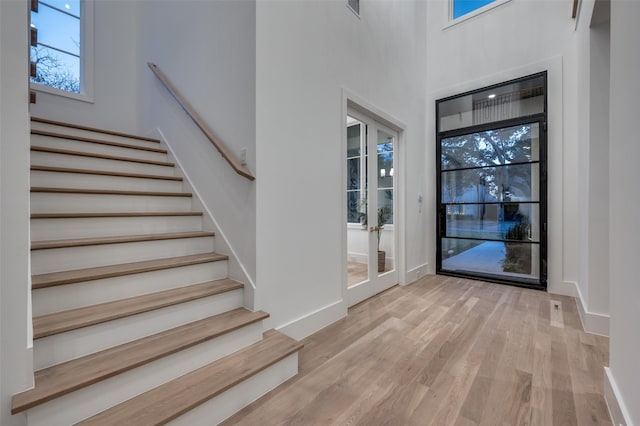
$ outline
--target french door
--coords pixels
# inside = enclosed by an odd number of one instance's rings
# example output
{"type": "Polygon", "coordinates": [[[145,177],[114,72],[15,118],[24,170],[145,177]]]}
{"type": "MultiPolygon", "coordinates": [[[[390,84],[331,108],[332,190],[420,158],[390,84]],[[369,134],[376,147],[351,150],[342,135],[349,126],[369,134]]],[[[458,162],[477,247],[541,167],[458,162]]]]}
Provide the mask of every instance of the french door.
{"type": "Polygon", "coordinates": [[[397,262],[397,238],[395,230],[397,205],[396,198],[397,152],[398,133],[393,130],[358,112],[349,111],[346,121],[347,147],[345,155],[347,174],[346,188],[347,220],[346,226],[347,240],[347,293],[349,306],[360,302],[398,283],[397,262]]]}
{"type": "Polygon", "coordinates": [[[461,276],[542,289],[546,287],[546,75],[543,73],[438,101],[437,166],[437,272],[443,274],[461,276]]]}

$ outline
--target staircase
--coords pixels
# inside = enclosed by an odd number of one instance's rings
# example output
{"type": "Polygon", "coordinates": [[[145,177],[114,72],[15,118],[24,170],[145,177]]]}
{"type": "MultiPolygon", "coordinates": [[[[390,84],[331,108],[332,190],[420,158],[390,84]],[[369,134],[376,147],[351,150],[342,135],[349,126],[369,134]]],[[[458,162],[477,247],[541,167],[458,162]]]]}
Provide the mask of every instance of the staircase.
{"type": "Polygon", "coordinates": [[[31,145],[31,254],[35,388],[13,396],[12,413],[26,412],[28,425],[156,425],[160,424],[209,425],[218,423],[297,373],[297,352],[302,345],[275,330],[263,333],[262,321],[269,314],[243,309],[243,284],[227,278],[227,256],[215,252],[215,233],[204,228],[203,212],[193,211],[193,197],[160,141],[43,120],[33,119],[31,145]]]}

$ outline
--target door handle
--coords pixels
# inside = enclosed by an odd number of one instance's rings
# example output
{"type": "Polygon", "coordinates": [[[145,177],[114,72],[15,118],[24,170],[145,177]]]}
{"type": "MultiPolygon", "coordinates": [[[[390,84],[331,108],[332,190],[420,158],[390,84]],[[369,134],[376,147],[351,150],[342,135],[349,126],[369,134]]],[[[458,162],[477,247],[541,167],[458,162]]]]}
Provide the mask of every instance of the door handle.
{"type": "Polygon", "coordinates": [[[374,227],[369,227],[369,232],[371,232],[371,233],[379,230],[380,228],[377,226],[372,226],[374,227]]]}

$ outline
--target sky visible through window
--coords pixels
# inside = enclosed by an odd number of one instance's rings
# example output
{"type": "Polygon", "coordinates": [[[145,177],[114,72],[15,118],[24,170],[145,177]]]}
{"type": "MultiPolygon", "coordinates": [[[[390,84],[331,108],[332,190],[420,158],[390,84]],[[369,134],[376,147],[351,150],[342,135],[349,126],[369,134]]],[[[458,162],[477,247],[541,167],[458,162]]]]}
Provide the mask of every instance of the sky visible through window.
{"type": "Polygon", "coordinates": [[[80,0],[44,0],[39,3],[38,12],[31,12],[31,25],[38,29],[38,46],[31,47],[31,60],[37,63],[37,76],[30,81],[72,92],[80,92],[80,45],[81,41],[80,26],[80,0]]]}
{"type": "Polygon", "coordinates": [[[460,17],[484,6],[496,0],[453,0],[453,20],[460,17]]]}

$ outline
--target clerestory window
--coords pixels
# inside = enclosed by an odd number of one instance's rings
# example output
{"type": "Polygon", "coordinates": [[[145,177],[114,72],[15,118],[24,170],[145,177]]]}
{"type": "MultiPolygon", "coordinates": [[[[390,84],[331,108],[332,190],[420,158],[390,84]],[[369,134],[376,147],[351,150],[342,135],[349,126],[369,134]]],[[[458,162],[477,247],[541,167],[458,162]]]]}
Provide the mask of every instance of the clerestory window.
{"type": "Polygon", "coordinates": [[[31,77],[31,83],[35,85],[36,89],[48,92],[86,99],[91,87],[90,83],[91,77],[90,45],[92,40],[92,29],[90,24],[92,20],[92,0],[39,0],[36,8],[31,13],[31,26],[37,30],[37,42],[31,45],[30,60],[36,64],[36,75],[31,77]]]}
{"type": "Polygon", "coordinates": [[[447,27],[469,19],[478,15],[496,8],[511,1],[512,0],[449,0],[449,10],[448,23],[445,27],[447,27]]]}

